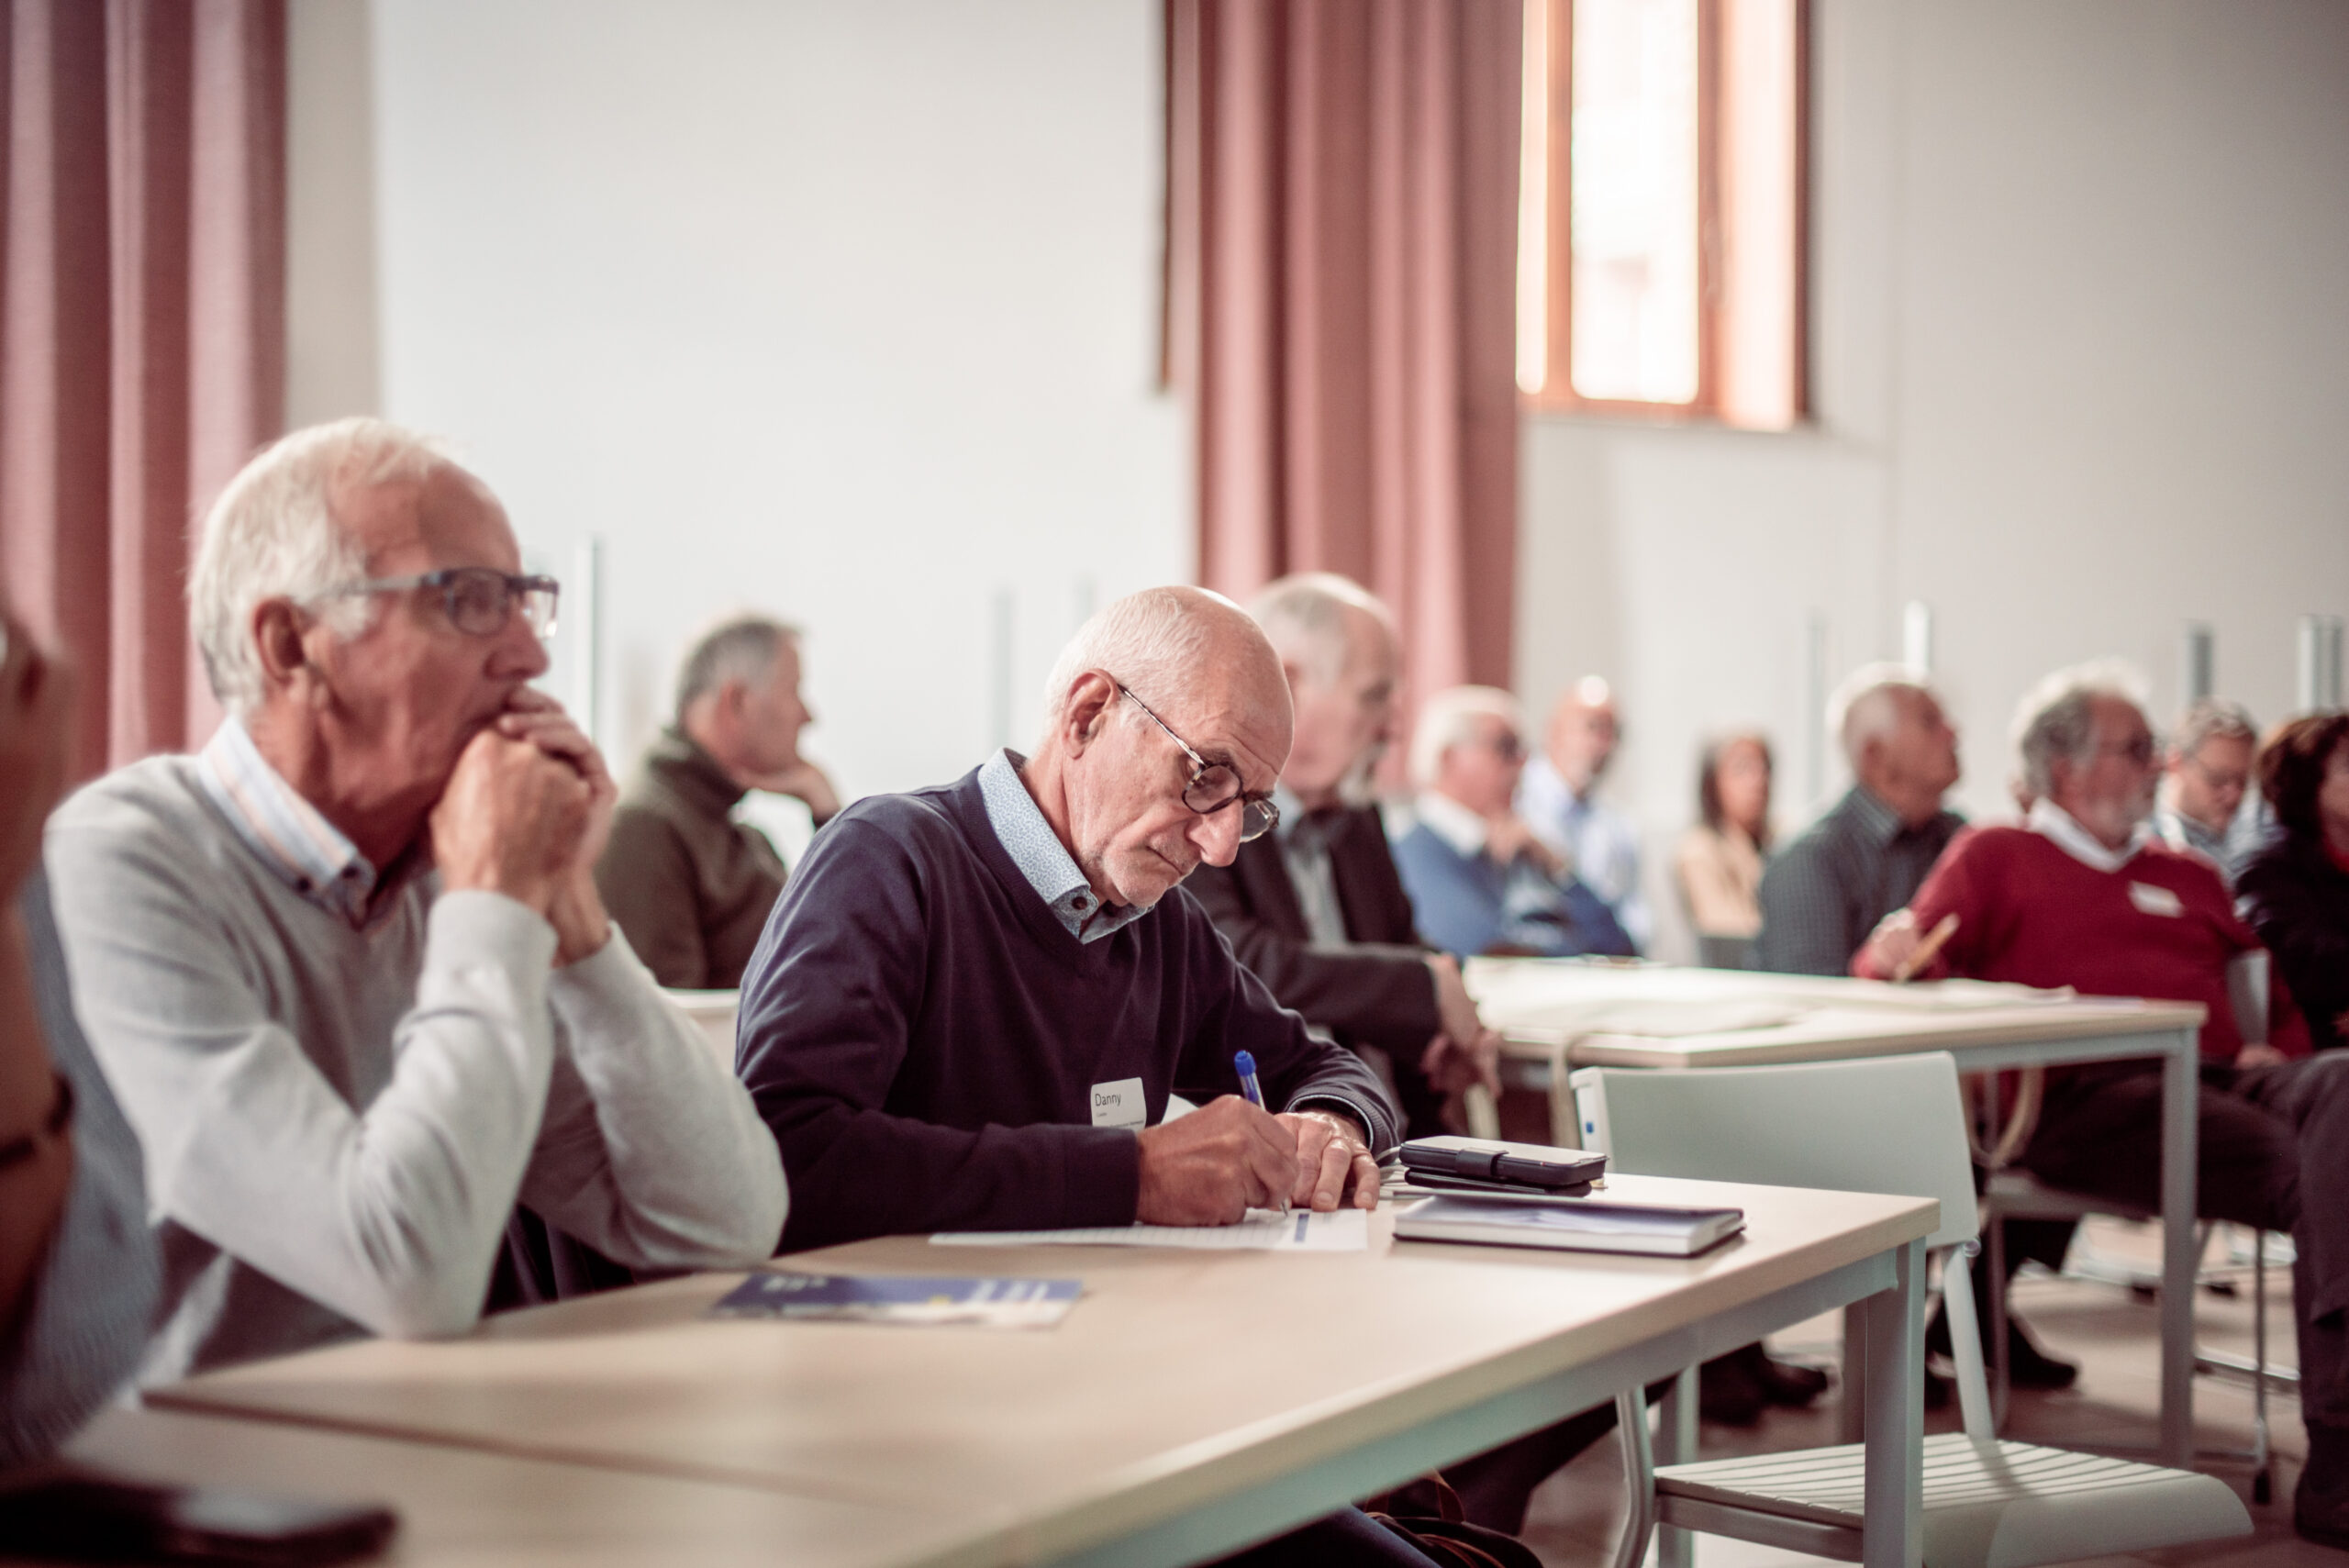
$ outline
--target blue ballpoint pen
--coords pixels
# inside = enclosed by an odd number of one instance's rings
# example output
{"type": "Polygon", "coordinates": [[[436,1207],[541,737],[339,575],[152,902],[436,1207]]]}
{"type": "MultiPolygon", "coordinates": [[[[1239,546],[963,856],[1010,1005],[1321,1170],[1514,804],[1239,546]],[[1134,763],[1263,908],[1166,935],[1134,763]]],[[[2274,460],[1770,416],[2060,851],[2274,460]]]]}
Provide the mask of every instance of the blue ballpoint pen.
{"type": "Polygon", "coordinates": [[[1265,1103],[1256,1072],[1254,1059],[1250,1051],[1243,1050],[1235,1054],[1233,1064],[1244,1095],[1248,1102],[1259,1108],[1265,1108],[1265,1103]]]}
{"type": "MultiPolygon", "coordinates": [[[[1249,1103],[1261,1109],[1267,1108],[1257,1075],[1254,1059],[1250,1051],[1242,1050],[1235,1053],[1233,1065],[1244,1095],[1249,1103]]],[[[1291,1206],[1286,1195],[1280,1195],[1277,1212],[1285,1216],[1289,1212],[1291,1206]]]]}

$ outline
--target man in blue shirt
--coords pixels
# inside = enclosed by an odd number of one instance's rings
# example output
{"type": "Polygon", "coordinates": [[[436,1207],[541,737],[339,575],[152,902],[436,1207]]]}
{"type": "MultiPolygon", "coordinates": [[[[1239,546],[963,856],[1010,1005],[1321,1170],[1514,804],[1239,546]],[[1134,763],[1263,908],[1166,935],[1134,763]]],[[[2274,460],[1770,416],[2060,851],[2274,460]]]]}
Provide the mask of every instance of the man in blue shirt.
{"type": "Polygon", "coordinates": [[[1421,791],[1414,806],[1416,822],[1395,844],[1396,861],[1425,938],[1461,958],[1491,952],[1561,956],[1594,953],[1630,957],[1636,949],[1610,910],[1514,812],[1511,803],[1526,762],[1519,707],[1513,695],[1495,688],[1467,685],[1435,695],[1423,707],[1411,747],[1412,773],[1421,791]]]}

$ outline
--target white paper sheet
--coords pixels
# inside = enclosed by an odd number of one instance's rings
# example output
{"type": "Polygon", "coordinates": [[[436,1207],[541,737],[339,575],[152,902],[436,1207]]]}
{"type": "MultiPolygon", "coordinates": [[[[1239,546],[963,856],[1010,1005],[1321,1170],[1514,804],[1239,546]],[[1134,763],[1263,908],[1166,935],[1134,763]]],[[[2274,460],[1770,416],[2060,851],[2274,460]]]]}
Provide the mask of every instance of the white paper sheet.
{"type": "Polygon", "coordinates": [[[1134,1226],[1041,1230],[937,1233],[930,1237],[931,1244],[951,1246],[1109,1245],[1200,1250],[1253,1250],[1303,1251],[1357,1251],[1368,1249],[1367,1211],[1350,1208],[1326,1214],[1301,1210],[1286,1215],[1252,1209],[1245,1219],[1234,1225],[1208,1227],[1134,1226]]]}

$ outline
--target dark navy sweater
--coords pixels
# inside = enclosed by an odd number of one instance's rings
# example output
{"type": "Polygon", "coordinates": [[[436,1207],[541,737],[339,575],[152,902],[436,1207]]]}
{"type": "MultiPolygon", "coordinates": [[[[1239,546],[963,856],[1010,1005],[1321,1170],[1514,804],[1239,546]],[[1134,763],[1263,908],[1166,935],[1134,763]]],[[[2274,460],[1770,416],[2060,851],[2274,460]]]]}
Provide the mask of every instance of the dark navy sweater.
{"type": "Polygon", "coordinates": [[[1319,1042],[1241,966],[1196,901],[1179,887],[1115,934],[1086,945],[1069,933],[1023,876],[993,831],[975,771],[952,785],[857,802],[826,826],[790,880],[743,976],[736,1067],[779,1145],[790,1184],[790,1210],[780,1250],[791,1251],[893,1232],[1123,1225],[1136,1218],[1140,1155],[1132,1130],[1094,1126],[1093,1086],[1139,1077],[1152,1126],[1163,1118],[1170,1092],[1199,1103],[1238,1090],[1232,1055],[1252,1051],[1269,1105],[1289,1110],[1318,1103],[1365,1120],[1375,1149],[1395,1141],[1396,1116],[1377,1079],[1348,1051],[1319,1042]]]}

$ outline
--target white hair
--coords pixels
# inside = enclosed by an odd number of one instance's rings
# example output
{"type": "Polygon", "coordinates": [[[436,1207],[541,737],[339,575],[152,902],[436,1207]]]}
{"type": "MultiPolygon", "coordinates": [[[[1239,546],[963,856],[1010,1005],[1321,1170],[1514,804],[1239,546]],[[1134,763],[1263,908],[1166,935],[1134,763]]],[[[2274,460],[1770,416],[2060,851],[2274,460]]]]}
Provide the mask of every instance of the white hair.
{"type": "Polygon", "coordinates": [[[451,458],[430,439],[377,418],[355,417],[291,432],[257,453],[224,487],[205,517],[188,589],[192,623],[212,691],[230,712],[244,716],[260,704],[265,693],[263,671],[249,622],[255,606],[273,597],[317,605],[319,618],[338,638],[356,637],[372,623],[372,600],[360,596],[328,601],[329,592],[365,580],[368,561],[332,513],[336,490],[419,480],[451,458]]]}
{"type": "Polygon", "coordinates": [[[2044,677],[2025,694],[2016,711],[2012,732],[2025,784],[2034,795],[2044,796],[2053,790],[2052,764],[2059,758],[2077,765],[2091,757],[2096,745],[2093,703],[2099,697],[2117,698],[2145,713],[2144,683],[2131,665],[2117,659],[2102,659],[2060,669],[2044,677]]]}
{"type": "Polygon", "coordinates": [[[1911,691],[1938,702],[1939,697],[1926,672],[1913,666],[1891,662],[1875,662],[1859,667],[1840,684],[1829,699],[1826,717],[1829,731],[1836,735],[1848,762],[1856,771],[1866,740],[1887,735],[1898,727],[1900,714],[1896,695],[1911,691]]]}
{"type": "Polygon", "coordinates": [[[688,707],[699,697],[736,680],[753,689],[764,689],[785,646],[798,647],[801,635],[799,628],[757,612],[740,612],[725,617],[707,628],[688,651],[680,669],[675,696],[675,719],[682,726],[688,707]]]}
{"type": "Polygon", "coordinates": [[[1411,741],[1409,762],[1412,780],[1420,789],[1435,784],[1445,752],[1475,737],[1476,719],[1488,717],[1503,720],[1522,741],[1524,728],[1521,705],[1510,692],[1491,686],[1463,685],[1434,694],[1422,705],[1411,741]]]}
{"type": "MultiPolygon", "coordinates": [[[[1047,731],[1063,714],[1072,688],[1081,674],[1096,670],[1108,674],[1153,707],[1171,703],[1176,691],[1188,684],[1208,653],[1213,632],[1190,595],[1206,592],[1159,586],[1129,595],[1100,609],[1078,629],[1053,664],[1044,687],[1047,731]]],[[[1230,605],[1221,595],[1208,594],[1208,597],[1230,605]]]]}
{"type": "Polygon", "coordinates": [[[1269,584],[1247,608],[1286,662],[1293,660],[1324,685],[1336,681],[1343,672],[1345,610],[1357,610],[1375,617],[1393,640],[1396,630],[1394,616],[1386,604],[1353,580],[1332,572],[1294,573],[1269,584]]]}
{"type": "Polygon", "coordinates": [[[2194,759],[2205,744],[2215,738],[2239,740],[2257,744],[2257,729],[2248,711],[2240,703],[2219,697],[2204,697],[2194,702],[2182,716],[2172,738],[2172,750],[2179,758],[2194,759]]]}

